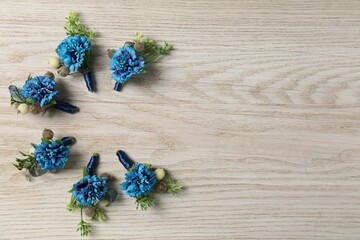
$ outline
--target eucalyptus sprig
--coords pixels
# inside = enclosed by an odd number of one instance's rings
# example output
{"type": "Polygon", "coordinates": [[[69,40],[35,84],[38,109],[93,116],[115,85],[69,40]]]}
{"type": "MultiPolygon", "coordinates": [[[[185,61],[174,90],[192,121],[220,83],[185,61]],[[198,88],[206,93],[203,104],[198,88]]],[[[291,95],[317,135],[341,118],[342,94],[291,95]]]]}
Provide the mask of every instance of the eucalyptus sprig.
{"type": "Polygon", "coordinates": [[[71,11],[66,19],[67,21],[64,27],[66,31],[66,35],[69,36],[76,36],[76,35],[85,37],[91,42],[96,33],[91,29],[88,28],[80,22],[78,14],[74,11],[71,11]]]}

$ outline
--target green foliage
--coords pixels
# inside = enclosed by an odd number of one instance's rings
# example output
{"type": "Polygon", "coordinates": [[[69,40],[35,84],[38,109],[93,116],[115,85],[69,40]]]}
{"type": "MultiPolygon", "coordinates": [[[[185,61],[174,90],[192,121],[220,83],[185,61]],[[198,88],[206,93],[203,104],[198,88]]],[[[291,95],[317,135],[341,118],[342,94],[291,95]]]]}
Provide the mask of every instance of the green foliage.
{"type": "Polygon", "coordinates": [[[36,163],[35,157],[31,155],[26,154],[22,152],[19,153],[26,158],[19,159],[21,158],[16,158],[16,164],[12,164],[19,170],[26,169],[30,171],[30,170],[36,163]]]}
{"type": "Polygon", "coordinates": [[[153,199],[149,196],[142,196],[137,198],[136,197],[136,201],[135,204],[137,205],[136,209],[140,209],[139,208],[144,211],[148,210],[151,207],[155,205],[155,203],[153,199]]]}
{"type": "Polygon", "coordinates": [[[45,143],[48,143],[49,144],[53,142],[49,139],[45,138],[41,138],[41,141],[45,143]]]}
{"type": "Polygon", "coordinates": [[[135,38],[132,40],[136,43],[144,44],[144,48],[141,52],[137,53],[144,58],[145,63],[152,63],[158,61],[162,56],[167,55],[169,54],[172,48],[172,45],[166,42],[162,45],[160,45],[156,44],[153,40],[149,38],[145,38],[143,34],[141,33],[136,33],[135,38]]]}
{"type": "Polygon", "coordinates": [[[87,170],[85,166],[83,168],[83,179],[87,174],[87,170]]]}
{"type": "MultiPolygon", "coordinates": [[[[76,200],[73,195],[72,193],[71,198],[71,199],[68,205],[67,206],[67,210],[71,212],[73,212],[82,207],[80,206],[79,206],[76,200]]],[[[71,193],[73,190],[72,188],[71,193]]]]}
{"type": "Polygon", "coordinates": [[[166,182],[168,187],[168,188],[167,192],[172,194],[176,194],[181,190],[183,186],[178,184],[172,177],[168,177],[166,182]]]}
{"type": "Polygon", "coordinates": [[[83,208],[81,206],[81,220],[79,224],[78,223],[78,227],[77,231],[80,231],[82,237],[83,236],[87,236],[91,233],[90,229],[90,225],[86,222],[83,220],[83,216],[82,212],[83,208]]]}
{"type": "Polygon", "coordinates": [[[105,210],[97,206],[94,206],[95,214],[91,219],[91,221],[104,221],[108,218],[107,217],[105,214],[105,210]]]}
{"type": "Polygon", "coordinates": [[[92,30],[88,28],[80,22],[79,17],[77,13],[73,11],[71,11],[66,19],[67,21],[64,27],[66,31],[66,35],[69,36],[77,36],[75,35],[86,37],[91,42],[96,33],[92,30]]]}

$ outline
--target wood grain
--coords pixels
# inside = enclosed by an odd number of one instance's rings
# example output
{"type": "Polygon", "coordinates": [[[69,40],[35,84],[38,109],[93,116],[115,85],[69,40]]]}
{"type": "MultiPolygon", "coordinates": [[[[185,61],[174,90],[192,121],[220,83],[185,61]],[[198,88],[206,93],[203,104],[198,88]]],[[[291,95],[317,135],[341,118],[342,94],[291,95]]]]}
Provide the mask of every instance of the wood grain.
{"type": "Polygon", "coordinates": [[[109,222],[93,224],[93,234],[89,239],[291,239],[360,239],[360,4],[357,0],[331,1],[250,1],[167,1],[163,0],[133,1],[115,1],[77,0],[47,1],[43,0],[25,1],[0,0],[0,184],[0,239],[81,239],[75,229],[80,217],[65,210],[70,195],[67,191],[80,176],[82,166],[86,164],[92,152],[99,152],[101,156],[100,172],[107,171],[117,176],[119,183],[123,178],[124,170],[116,159],[115,152],[119,149],[125,150],[136,160],[167,168],[187,188],[178,197],[164,196],[158,199],[158,206],[147,212],[136,211],[132,200],[122,196],[108,209],[109,222]],[[80,10],[82,21],[98,32],[94,42],[96,93],[87,92],[82,77],[57,78],[63,97],[81,108],[81,112],[73,116],[59,112],[50,112],[42,116],[16,116],[15,109],[10,107],[7,87],[11,84],[21,86],[29,73],[39,75],[48,70],[47,59],[55,54],[54,50],[65,35],[63,26],[68,10],[80,10]],[[122,92],[115,92],[108,67],[107,49],[118,47],[138,31],[161,41],[165,40],[174,44],[175,49],[169,57],[163,59],[149,74],[140,76],[128,83],[122,92]],[[12,165],[19,150],[27,151],[30,142],[38,142],[44,127],[53,129],[58,137],[73,135],[79,140],[73,147],[69,166],[56,174],[48,174],[29,182],[12,165]]]}

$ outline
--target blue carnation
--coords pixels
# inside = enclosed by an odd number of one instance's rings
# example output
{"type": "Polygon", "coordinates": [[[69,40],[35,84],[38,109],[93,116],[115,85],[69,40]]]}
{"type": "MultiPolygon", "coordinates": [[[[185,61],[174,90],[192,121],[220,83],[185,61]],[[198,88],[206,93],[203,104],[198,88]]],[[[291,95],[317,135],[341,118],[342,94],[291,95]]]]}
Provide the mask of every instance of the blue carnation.
{"type": "Polygon", "coordinates": [[[135,168],[132,171],[125,174],[125,180],[120,187],[120,189],[124,191],[124,193],[131,197],[137,198],[138,197],[148,195],[149,193],[153,188],[156,183],[156,179],[155,174],[154,172],[148,169],[149,168],[142,164],[136,164],[135,168]]]}
{"type": "Polygon", "coordinates": [[[22,90],[21,95],[27,98],[34,100],[34,102],[39,103],[41,107],[43,107],[51,102],[54,98],[59,92],[53,88],[58,84],[52,79],[47,77],[41,76],[37,76],[27,81],[24,85],[22,90]]]}
{"type": "Polygon", "coordinates": [[[127,47],[125,48],[121,48],[115,52],[111,60],[110,65],[110,70],[113,70],[112,77],[116,82],[124,83],[133,76],[133,75],[142,73],[144,68],[145,63],[144,62],[143,57],[139,56],[137,56],[135,50],[131,47],[127,47]]]}
{"type": "Polygon", "coordinates": [[[73,191],[72,193],[75,198],[78,202],[80,206],[85,207],[94,206],[96,205],[104,198],[106,193],[108,189],[106,185],[106,181],[100,177],[99,177],[95,175],[92,176],[86,175],[83,179],[73,185],[73,191]]]}
{"type": "Polygon", "coordinates": [[[64,146],[60,143],[56,141],[55,142],[47,143],[43,142],[39,145],[35,147],[35,151],[34,154],[36,160],[40,165],[42,170],[47,171],[51,171],[64,168],[68,160],[68,158],[70,150],[70,146],[64,146]]]}
{"type": "Polygon", "coordinates": [[[62,42],[61,42],[56,50],[61,62],[73,72],[77,72],[84,62],[86,51],[89,51],[91,48],[91,42],[87,40],[87,38],[80,36],[73,36],[65,38],[62,42]]]}

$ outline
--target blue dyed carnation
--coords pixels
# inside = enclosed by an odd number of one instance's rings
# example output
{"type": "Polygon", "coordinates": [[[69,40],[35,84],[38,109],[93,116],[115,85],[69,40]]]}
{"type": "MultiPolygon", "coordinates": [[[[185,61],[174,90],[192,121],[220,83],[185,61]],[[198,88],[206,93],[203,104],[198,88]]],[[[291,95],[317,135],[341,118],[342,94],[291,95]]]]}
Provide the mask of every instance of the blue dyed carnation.
{"type": "Polygon", "coordinates": [[[157,181],[154,172],[148,169],[149,168],[142,164],[136,164],[135,168],[132,171],[125,174],[125,180],[120,187],[120,189],[124,191],[124,193],[131,197],[137,198],[138,197],[148,195],[149,193],[153,188],[157,181]]]}
{"type": "Polygon", "coordinates": [[[72,36],[66,38],[61,42],[56,50],[57,53],[62,63],[72,71],[77,72],[84,62],[86,51],[89,51],[91,48],[91,42],[87,40],[87,38],[80,36],[72,36]]]}
{"type": "Polygon", "coordinates": [[[35,147],[35,151],[34,154],[36,160],[41,167],[42,170],[47,171],[51,171],[64,168],[68,160],[68,158],[70,150],[70,146],[64,146],[60,143],[55,141],[56,142],[47,143],[43,142],[39,145],[35,147]]]}
{"type": "Polygon", "coordinates": [[[121,48],[115,52],[111,60],[110,65],[110,70],[113,70],[112,77],[116,82],[124,83],[134,75],[139,74],[143,71],[145,63],[144,62],[143,57],[139,56],[136,56],[136,54],[135,50],[131,47],[127,47],[125,48],[121,48]]]}
{"type": "Polygon", "coordinates": [[[51,102],[54,98],[59,92],[53,88],[58,84],[52,79],[47,77],[42,76],[38,76],[26,81],[26,82],[23,87],[21,94],[23,96],[26,98],[29,98],[34,100],[34,102],[39,103],[41,107],[43,107],[51,102]]]}
{"type": "Polygon", "coordinates": [[[100,177],[99,177],[95,175],[91,176],[87,175],[82,180],[78,182],[73,185],[73,191],[72,193],[75,198],[78,202],[80,206],[85,207],[94,206],[98,204],[105,196],[106,193],[108,189],[106,185],[106,181],[100,177]]]}

